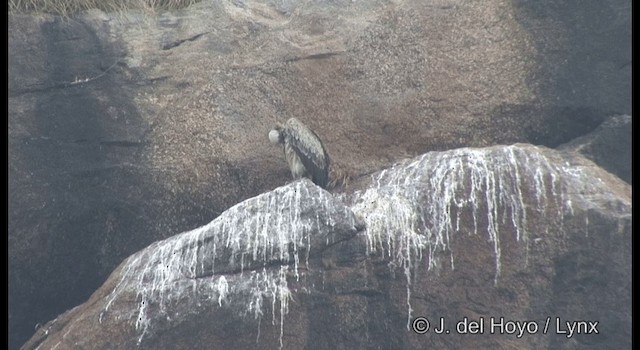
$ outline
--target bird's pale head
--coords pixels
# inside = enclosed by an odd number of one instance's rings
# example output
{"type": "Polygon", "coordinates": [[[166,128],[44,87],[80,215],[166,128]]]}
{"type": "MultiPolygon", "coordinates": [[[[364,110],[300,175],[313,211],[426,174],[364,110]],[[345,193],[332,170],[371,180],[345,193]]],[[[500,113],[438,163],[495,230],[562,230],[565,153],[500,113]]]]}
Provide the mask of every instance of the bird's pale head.
{"type": "Polygon", "coordinates": [[[270,142],[274,144],[282,143],[284,141],[283,139],[280,131],[279,128],[277,128],[271,130],[268,135],[270,142]]]}

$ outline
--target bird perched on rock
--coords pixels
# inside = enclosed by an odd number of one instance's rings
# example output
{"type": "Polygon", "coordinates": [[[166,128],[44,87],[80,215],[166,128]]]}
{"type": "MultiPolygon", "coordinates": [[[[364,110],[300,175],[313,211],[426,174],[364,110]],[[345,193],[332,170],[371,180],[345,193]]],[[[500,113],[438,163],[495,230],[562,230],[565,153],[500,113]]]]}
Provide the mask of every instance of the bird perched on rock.
{"type": "Polygon", "coordinates": [[[275,144],[282,144],[284,149],[284,154],[294,179],[298,179],[304,176],[310,178],[317,185],[326,189],[329,181],[329,170],[330,160],[324,147],[318,135],[306,126],[296,118],[290,118],[284,126],[278,126],[269,132],[269,140],[275,144]]]}

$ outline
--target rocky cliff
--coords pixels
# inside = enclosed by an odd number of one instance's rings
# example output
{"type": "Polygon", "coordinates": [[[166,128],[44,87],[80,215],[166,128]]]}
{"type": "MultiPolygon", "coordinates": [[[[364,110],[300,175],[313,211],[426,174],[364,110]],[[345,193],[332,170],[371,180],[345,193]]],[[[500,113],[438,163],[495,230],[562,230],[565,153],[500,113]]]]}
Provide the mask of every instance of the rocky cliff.
{"type": "MultiPolygon", "coordinates": [[[[280,150],[269,146],[265,134],[276,123],[296,116],[318,132],[336,166],[354,177],[353,189],[390,205],[391,194],[370,192],[369,175],[399,160],[433,151],[524,142],[554,147],[593,130],[610,114],[631,114],[630,76],[631,66],[630,1],[482,1],[236,1],[203,1],[182,10],[152,14],[134,10],[114,15],[95,10],[64,18],[45,14],[9,15],[9,160],[8,164],[9,324],[10,349],[18,349],[41,325],[88,299],[126,258],[152,243],[207,224],[230,207],[287,183],[290,177],[280,150]]],[[[607,170],[627,179],[626,157],[601,157],[603,147],[621,153],[628,148],[622,137],[603,137],[580,150],[607,170]]],[[[324,315],[312,321],[337,328],[330,315],[342,307],[326,299],[311,298],[324,315]]],[[[363,254],[360,249],[345,248],[337,257],[363,254]]],[[[355,208],[363,206],[345,198],[344,205],[355,208]]],[[[396,315],[406,323],[406,312],[396,315]]]]}

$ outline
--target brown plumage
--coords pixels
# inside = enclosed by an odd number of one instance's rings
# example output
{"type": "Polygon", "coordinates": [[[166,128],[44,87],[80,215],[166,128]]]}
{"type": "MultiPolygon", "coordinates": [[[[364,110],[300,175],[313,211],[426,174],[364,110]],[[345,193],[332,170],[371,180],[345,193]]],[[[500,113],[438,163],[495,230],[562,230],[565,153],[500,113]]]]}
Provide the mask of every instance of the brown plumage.
{"type": "Polygon", "coordinates": [[[306,126],[296,118],[290,118],[284,126],[279,126],[269,132],[269,138],[272,143],[283,144],[284,153],[294,179],[298,179],[302,177],[309,177],[316,184],[321,187],[326,188],[329,182],[329,177],[330,159],[318,135],[306,126]]]}

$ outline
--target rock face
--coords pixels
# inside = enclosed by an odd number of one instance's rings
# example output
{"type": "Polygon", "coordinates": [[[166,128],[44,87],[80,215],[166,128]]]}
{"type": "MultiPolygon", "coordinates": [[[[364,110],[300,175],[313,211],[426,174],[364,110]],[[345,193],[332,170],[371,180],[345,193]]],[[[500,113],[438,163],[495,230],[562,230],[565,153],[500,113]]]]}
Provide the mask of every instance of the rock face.
{"type": "Polygon", "coordinates": [[[88,349],[131,348],[176,349],[232,348],[337,349],[396,348],[400,349],[447,348],[601,349],[631,347],[631,215],[630,186],[579,155],[521,144],[486,148],[466,148],[443,152],[430,152],[372,175],[368,186],[352,193],[333,196],[305,179],[245,201],[233,207],[205,226],[155,243],[126,259],[88,301],[41,327],[24,348],[88,349]],[[427,334],[417,334],[410,328],[424,316],[433,323],[427,334]],[[461,334],[465,320],[483,324],[483,334],[461,334]],[[442,317],[450,334],[435,334],[442,317]],[[575,320],[583,323],[580,333],[568,334],[575,320]]]}
{"type": "Polygon", "coordinates": [[[626,182],[631,183],[631,177],[632,171],[631,164],[632,154],[631,156],[632,117],[628,115],[621,115],[619,116],[613,116],[608,119],[593,132],[575,139],[558,147],[560,150],[573,151],[578,152],[591,160],[608,171],[618,176],[626,182]]]}
{"type": "Polygon", "coordinates": [[[123,259],[153,242],[205,224],[233,205],[287,183],[290,175],[280,150],[267,144],[267,132],[275,124],[296,116],[320,135],[335,165],[356,176],[380,170],[397,160],[435,150],[525,142],[555,146],[593,130],[608,114],[631,114],[630,0],[615,0],[583,2],[422,0],[334,1],[206,0],[183,10],[151,16],[134,10],[118,16],[95,11],[64,19],[49,15],[11,15],[9,19],[9,221],[9,347],[16,350],[32,333],[35,326],[88,299],[123,259]]]}
{"type": "Polygon", "coordinates": [[[288,273],[297,278],[307,269],[310,257],[317,256],[328,247],[353,237],[361,226],[351,211],[328,193],[305,179],[245,201],[231,208],[207,225],[156,243],[128,258],[93,297],[89,307],[76,309],[82,321],[70,321],[66,326],[74,328],[78,336],[68,334],[57,340],[64,347],[66,343],[83,348],[132,348],[153,341],[166,331],[199,318],[211,312],[205,319],[220,317],[218,306],[222,306],[241,315],[246,314],[260,318],[266,305],[280,305],[279,314],[282,319],[292,294],[287,285],[288,273]],[[97,333],[95,321],[102,327],[113,330],[102,334],[97,333]],[[131,320],[136,326],[124,332],[122,326],[131,320]],[[107,289],[111,289],[107,296],[96,300],[107,289]],[[137,304],[135,311],[131,307],[132,303],[137,304]]]}

